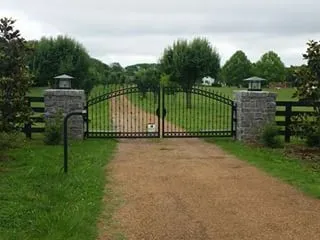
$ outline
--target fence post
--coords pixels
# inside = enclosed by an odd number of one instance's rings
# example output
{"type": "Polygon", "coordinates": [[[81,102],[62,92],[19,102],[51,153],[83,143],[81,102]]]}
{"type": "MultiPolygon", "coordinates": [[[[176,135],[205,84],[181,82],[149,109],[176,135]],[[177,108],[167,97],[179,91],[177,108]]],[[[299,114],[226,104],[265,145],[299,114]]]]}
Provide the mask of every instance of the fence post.
{"type": "MultiPolygon", "coordinates": [[[[24,124],[24,130],[26,138],[31,139],[32,137],[32,125],[30,120],[24,124]]],[[[31,107],[30,97],[29,99],[28,97],[26,98],[27,102],[27,106],[30,107],[31,107]]]]}
{"type": "Polygon", "coordinates": [[[285,142],[290,142],[291,133],[290,128],[291,123],[292,109],[292,105],[291,103],[287,103],[285,107],[285,142]]]}

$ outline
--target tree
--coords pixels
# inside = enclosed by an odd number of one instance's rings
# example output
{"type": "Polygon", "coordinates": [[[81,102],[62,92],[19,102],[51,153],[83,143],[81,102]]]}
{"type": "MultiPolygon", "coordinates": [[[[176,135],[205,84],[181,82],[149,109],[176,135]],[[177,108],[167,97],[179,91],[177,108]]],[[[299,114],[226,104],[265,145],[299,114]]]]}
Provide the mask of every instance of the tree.
{"type": "Polygon", "coordinates": [[[123,68],[120,63],[116,62],[112,63],[110,65],[112,71],[115,72],[123,72],[124,69],[123,68]]]}
{"type": "Polygon", "coordinates": [[[296,74],[298,70],[299,72],[300,66],[291,66],[287,68],[286,69],[286,77],[285,81],[291,85],[292,86],[296,86],[297,81],[297,77],[296,74]]]}
{"type": "Polygon", "coordinates": [[[90,58],[89,75],[91,80],[89,81],[91,82],[86,84],[94,84],[92,85],[102,84],[104,87],[105,88],[108,82],[108,78],[110,70],[110,67],[106,64],[97,59],[93,58],[90,58]]]}
{"type": "Polygon", "coordinates": [[[229,60],[228,59],[221,70],[221,80],[230,86],[240,86],[244,79],[249,78],[252,73],[252,65],[246,55],[243,51],[238,50],[231,56],[229,60]]]}
{"type": "Polygon", "coordinates": [[[48,82],[51,86],[54,80],[53,78],[58,75],[65,73],[74,77],[71,85],[76,88],[80,88],[89,91],[88,86],[93,85],[85,83],[87,82],[89,77],[90,58],[85,48],[79,43],[73,39],[65,36],[59,36],[56,38],[42,38],[39,42],[35,43],[35,52],[29,63],[30,68],[35,76],[36,83],[40,86],[48,86],[48,82]]]}
{"type": "Polygon", "coordinates": [[[156,101],[158,93],[158,91],[160,83],[161,74],[158,68],[154,67],[152,67],[145,69],[143,68],[136,72],[135,74],[135,78],[134,82],[137,86],[139,90],[139,91],[142,95],[142,97],[145,97],[147,91],[149,90],[153,92],[154,92],[155,100],[156,101]]]}
{"type": "Polygon", "coordinates": [[[308,145],[312,146],[316,146],[320,147],[320,42],[311,41],[307,43],[308,47],[306,53],[302,55],[306,61],[307,59],[307,65],[304,65],[296,71],[297,87],[294,97],[298,97],[300,101],[308,102],[313,105],[314,111],[312,114],[301,114],[294,119],[295,124],[295,130],[297,134],[301,137],[306,139],[308,145]]]}
{"type": "Polygon", "coordinates": [[[278,55],[274,52],[272,51],[268,51],[270,52],[265,53],[255,65],[254,72],[257,76],[264,78],[269,82],[282,82],[285,80],[286,74],[285,66],[278,55]]]}
{"type": "Polygon", "coordinates": [[[187,107],[191,109],[191,95],[190,90],[198,80],[199,81],[204,77],[209,76],[213,78],[216,78],[220,68],[220,57],[216,50],[212,48],[209,42],[205,39],[200,38],[196,38],[190,42],[186,40],[179,40],[175,42],[171,48],[171,46],[165,49],[162,57],[160,61],[161,67],[162,72],[166,74],[170,77],[170,81],[179,83],[179,84],[184,90],[187,94],[187,107]]]}
{"type": "Polygon", "coordinates": [[[15,20],[6,18],[2,18],[0,21],[0,131],[11,132],[22,126],[22,124],[28,120],[31,112],[31,110],[27,105],[25,101],[25,96],[29,88],[32,84],[32,78],[26,63],[29,51],[31,50],[27,44],[26,40],[22,37],[19,30],[14,29],[15,20]]]}
{"type": "Polygon", "coordinates": [[[158,64],[152,63],[151,64],[147,63],[141,63],[137,64],[131,65],[125,67],[124,71],[125,73],[126,81],[127,83],[131,83],[135,81],[136,77],[136,73],[139,71],[144,69],[145,70],[152,68],[158,68],[158,64]]]}

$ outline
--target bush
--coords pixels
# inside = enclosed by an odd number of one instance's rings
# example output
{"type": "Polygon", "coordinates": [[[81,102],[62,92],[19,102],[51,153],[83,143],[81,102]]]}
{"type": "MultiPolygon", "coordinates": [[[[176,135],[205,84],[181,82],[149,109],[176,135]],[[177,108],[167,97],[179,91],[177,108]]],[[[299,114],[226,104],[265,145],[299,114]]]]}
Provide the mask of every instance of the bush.
{"type": "Polygon", "coordinates": [[[24,134],[20,132],[11,132],[13,133],[0,132],[0,152],[4,152],[6,150],[16,148],[23,146],[26,140],[24,134]]]}
{"type": "Polygon", "coordinates": [[[293,97],[297,97],[301,102],[306,102],[312,105],[314,110],[313,113],[306,113],[298,115],[293,118],[293,127],[295,134],[305,140],[307,145],[311,147],[320,147],[320,42],[313,41],[309,41],[307,50],[305,54],[303,54],[303,58],[307,60],[307,64],[300,67],[295,71],[294,76],[296,80],[296,91],[293,97]]]}
{"type": "Polygon", "coordinates": [[[307,146],[312,147],[320,147],[320,133],[313,133],[315,134],[311,134],[306,137],[306,142],[307,146]]]}
{"type": "Polygon", "coordinates": [[[222,87],[222,84],[220,83],[212,83],[211,86],[214,87],[222,87]]]}
{"type": "Polygon", "coordinates": [[[261,138],[262,144],[267,147],[274,148],[279,148],[283,146],[282,142],[280,138],[279,131],[279,127],[274,124],[269,124],[265,126],[262,131],[261,138]]]}
{"type": "Polygon", "coordinates": [[[30,49],[25,39],[21,37],[19,30],[14,29],[15,20],[5,18],[1,18],[0,21],[0,132],[11,132],[15,131],[27,121],[28,121],[31,113],[31,109],[26,102],[25,95],[32,84],[32,77],[26,64],[28,55],[30,53],[30,49]]]}
{"type": "Polygon", "coordinates": [[[58,111],[53,117],[54,118],[47,118],[46,121],[46,125],[44,135],[44,143],[48,145],[59,145],[62,139],[63,123],[63,115],[62,111],[58,111]]]}
{"type": "Polygon", "coordinates": [[[305,114],[300,114],[292,118],[293,121],[292,130],[294,134],[304,140],[307,146],[312,147],[320,147],[320,120],[319,115],[318,117],[316,113],[303,113],[305,114]]]}

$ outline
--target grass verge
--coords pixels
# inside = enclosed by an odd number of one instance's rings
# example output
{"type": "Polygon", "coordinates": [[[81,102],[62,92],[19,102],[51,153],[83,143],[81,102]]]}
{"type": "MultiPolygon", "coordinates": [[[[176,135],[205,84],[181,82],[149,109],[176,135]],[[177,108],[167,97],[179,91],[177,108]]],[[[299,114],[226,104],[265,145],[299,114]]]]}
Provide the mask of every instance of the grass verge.
{"type": "Polygon", "coordinates": [[[207,141],[213,143],[242,160],[246,161],[259,168],[264,170],[271,175],[280,179],[296,187],[311,196],[318,198],[320,198],[320,171],[314,169],[306,163],[301,160],[287,157],[281,149],[271,149],[260,147],[253,147],[237,141],[233,141],[229,139],[215,139],[207,139],[207,141]]]}
{"type": "Polygon", "coordinates": [[[69,171],[67,175],[62,172],[63,160],[63,146],[47,146],[42,144],[41,140],[33,140],[23,148],[13,150],[8,153],[11,160],[0,162],[0,186],[1,190],[0,197],[0,239],[4,240],[9,239],[46,239],[50,240],[67,239],[83,240],[96,239],[98,233],[97,228],[97,220],[102,210],[102,199],[106,181],[104,167],[111,158],[117,143],[113,140],[88,140],[81,142],[71,142],[69,150],[69,171]]]}

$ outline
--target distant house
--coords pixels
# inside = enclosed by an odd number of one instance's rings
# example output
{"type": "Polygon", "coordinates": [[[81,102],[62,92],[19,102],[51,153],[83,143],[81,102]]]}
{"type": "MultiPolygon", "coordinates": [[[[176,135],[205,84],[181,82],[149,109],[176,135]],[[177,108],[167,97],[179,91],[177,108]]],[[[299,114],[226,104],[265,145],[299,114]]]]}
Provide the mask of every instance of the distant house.
{"type": "Polygon", "coordinates": [[[202,84],[208,86],[210,86],[215,83],[215,79],[210,77],[206,77],[202,78],[202,84]]]}

